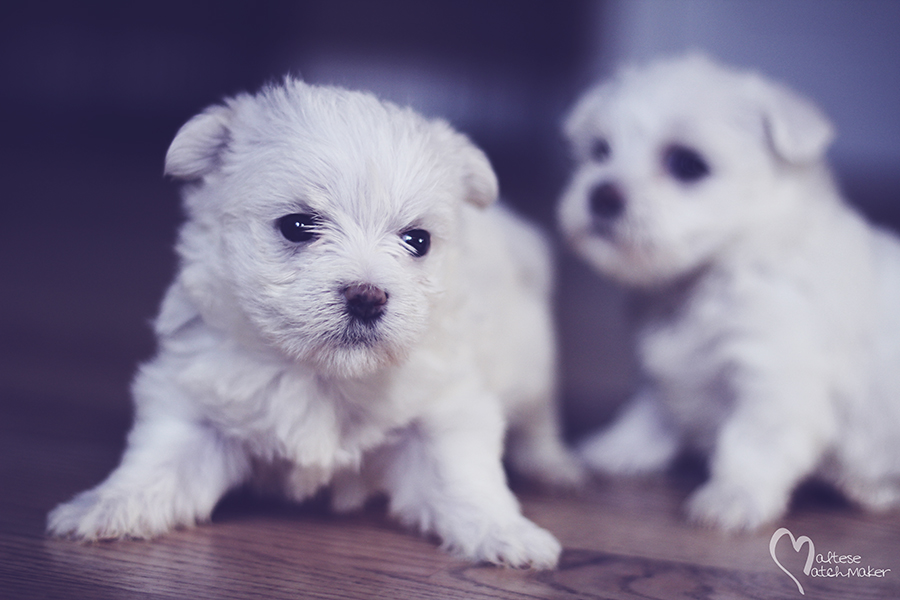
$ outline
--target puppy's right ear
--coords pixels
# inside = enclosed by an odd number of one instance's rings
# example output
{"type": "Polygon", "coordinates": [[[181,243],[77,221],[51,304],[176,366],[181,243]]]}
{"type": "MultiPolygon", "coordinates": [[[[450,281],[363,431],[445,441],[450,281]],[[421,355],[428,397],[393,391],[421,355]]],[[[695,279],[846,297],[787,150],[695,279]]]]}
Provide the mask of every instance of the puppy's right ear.
{"type": "Polygon", "coordinates": [[[756,84],[763,114],[763,118],[769,143],[776,155],[786,162],[797,165],[809,164],[822,158],[834,137],[834,129],[831,123],[815,104],[796,93],[780,85],[759,79],[756,84]]]}
{"type": "Polygon", "coordinates": [[[467,200],[480,207],[485,207],[498,200],[499,190],[498,179],[485,153],[466,138],[462,153],[464,158],[466,169],[467,200]]]}
{"type": "Polygon", "coordinates": [[[229,106],[213,105],[189,120],[179,129],[166,154],[164,174],[187,181],[199,179],[218,168],[221,154],[230,141],[230,124],[233,111],[229,106]]]}

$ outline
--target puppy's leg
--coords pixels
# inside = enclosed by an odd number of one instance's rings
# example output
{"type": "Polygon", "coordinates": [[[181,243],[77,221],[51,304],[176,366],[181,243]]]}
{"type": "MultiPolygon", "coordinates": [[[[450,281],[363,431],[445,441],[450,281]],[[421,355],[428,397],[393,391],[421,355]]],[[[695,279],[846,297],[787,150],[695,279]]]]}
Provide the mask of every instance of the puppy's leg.
{"type": "Polygon", "coordinates": [[[506,458],[510,466],[518,473],[540,484],[555,488],[575,488],[584,482],[585,473],[580,463],[563,444],[559,423],[553,404],[549,400],[532,404],[514,416],[507,435],[506,458]]]}
{"type": "Polygon", "coordinates": [[[580,454],[589,467],[599,472],[627,474],[639,474],[661,470],[667,466],[678,450],[679,441],[673,426],[666,419],[652,391],[647,389],[637,395],[625,408],[610,427],[587,438],[580,446],[580,454]]]}
{"type": "Polygon", "coordinates": [[[334,511],[340,513],[350,512],[361,509],[372,495],[378,491],[368,476],[362,471],[346,469],[335,473],[330,485],[331,499],[331,506],[334,511]]]}
{"type": "Polygon", "coordinates": [[[224,440],[210,427],[174,419],[159,418],[137,423],[129,436],[129,445],[118,468],[102,483],[54,509],[48,516],[48,532],[53,535],[88,540],[128,537],[149,538],[166,532],[176,527],[193,525],[196,521],[208,519],[215,505],[224,492],[244,479],[250,469],[247,457],[236,443],[224,440]]]}
{"type": "Polygon", "coordinates": [[[507,486],[501,460],[504,424],[496,399],[486,397],[461,401],[474,410],[435,415],[413,428],[381,458],[386,461],[385,483],[391,497],[390,511],[406,524],[440,537],[446,549],[467,559],[517,567],[551,568],[556,565],[561,549],[559,542],[549,533],[524,517],[516,499],[507,486]]]}
{"type": "Polygon", "coordinates": [[[856,474],[848,473],[839,478],[835,478],[834,483],[848,498],[869,510],[873,512],[883,512],[897,509],[900,505],[900,481],[897,477],[873,479],[860,477],[856,474]]]}
{"type": "Polygon", "coordinates": [[[793,488],[816,468],[835,429],[835,422],[825,402],[809,402],[802,397],[812,393],[826,394],[822,386],[810,381],[806,389],[758,390],[756,394],[741,396],[732,415],[720,430],[710,466],[710,480],[691,496],[687,506],[689,517],[696,522],[729,530],[752,530],[779,517],[786,511],[793,488]],[[820,411],[802,411],[805,406],[821,406],[820,411]]]}

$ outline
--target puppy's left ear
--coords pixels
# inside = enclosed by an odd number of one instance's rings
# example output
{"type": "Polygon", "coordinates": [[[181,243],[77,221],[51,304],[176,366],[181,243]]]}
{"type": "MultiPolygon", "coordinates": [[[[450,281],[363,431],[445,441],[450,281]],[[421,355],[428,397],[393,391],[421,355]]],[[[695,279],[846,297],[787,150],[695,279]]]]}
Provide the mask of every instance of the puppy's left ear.
{"type": "Polygon", "coordinates": [[[788,163],[799,165],[809,164],[821,159],[830,145],[835,135],[833,126],[826,116],[812,102],[790,90],[774,83],[758,80],[756,83],[762,108],[764,123],[769,142],[775,154],[788,163]]]}

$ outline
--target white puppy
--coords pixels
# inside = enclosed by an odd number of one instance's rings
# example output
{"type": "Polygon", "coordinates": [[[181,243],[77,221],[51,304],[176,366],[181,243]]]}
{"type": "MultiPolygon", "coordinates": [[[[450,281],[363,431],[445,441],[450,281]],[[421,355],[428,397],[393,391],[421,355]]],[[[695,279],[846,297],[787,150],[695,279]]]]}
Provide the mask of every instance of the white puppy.
{"type": "Polygon", "coordinates": [[[782,87],[753,74],[733,71],[695,55],[626,71],[584,94],[564,125],[579,164],[558,208],[561,227],[577,252],[601,272],[638,289],[646,302],[637,345],[646,383],[610,428],[588,439],[582,448],[585,459],[598,471],[635,473],[661,469],[680,451],[689,447],[710,457],[710,479],[689,500],[687,509],[693,520],[731,530],[753,528],[783,515],[796,484],[812,474],[825,475],[851,498],[877,510],[896,506],[900,497],[900,244],[894,236],[871,226],[841,199],[822,157],[833,136],[830,124],[813,105],[782,87]]]}
{"type": "Polygon", "coordinates": [[[543,237],[494,202],[497,180],[484,153],[442,121],[432,121],[363,93],[308,85],[290,78],[255,95],[239,95],[192,118],[177,134],[166,156],[166,173],[183,181],[187,217],[177,245],[181,265],[157,318],[158,355],[140,369],[133,387],[137,415],[121,464],[103,483],[55,509],[47,519],[50,533],[87,540],[124,537],[146,538],[207,519],[224,492],[250,480],[279,480],[290,498],[303,500],[331,483],[333,504],[343,511],[361,506],[370,493],[387,492],[391,512],[403,522],[439,536],[447,548],[468,559],[539,568],[554,567],[561,549],[557,539],[525,518],[507,485],[501,459],[508,427],[508,460],[521,471],[553,484],[577,481],[578,465],[561,445],[554,408],[554,345],[550,307],[550,260],[543,237]]]}

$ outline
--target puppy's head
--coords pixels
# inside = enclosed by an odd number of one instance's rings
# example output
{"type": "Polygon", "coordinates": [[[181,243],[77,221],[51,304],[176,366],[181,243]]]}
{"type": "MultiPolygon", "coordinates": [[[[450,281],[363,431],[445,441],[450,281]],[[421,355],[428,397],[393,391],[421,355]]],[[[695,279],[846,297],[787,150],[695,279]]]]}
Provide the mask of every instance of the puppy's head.
{"type": "Polygon", "coordinates": [[[792,194],[777,191],[820,162],[832,138],[832,126],[813,105],[788,90],[758,76],[726,69],[703,57],[694,55],[621,72],[617,77],[586,92],[568,116],[564,128],[578,166],[559,204],[559,224],[577,252],[600,270],[624,282],[641,286],[660,284],[704,266],[729,245],[791,211],[792,194]]]}
{"type": "Polygon", "coordinates": [[[442,121],[431,121],[367,94],[311,85],[289,78],[281,85],[268,87],[255,96],[242,95],[206,110],[181,127],[166,156],[166,173],[185,182],[184,195],[188,218],[180,235],[181,281],[203,319],[234,337],[310,365],[330,376],[349,377],[369,374],[382,367],[402,361],[427,329],[434,307],[452,283],[452,264],[460,212],[465,201],[484,207],[497,197],[497,181],[485,155],[442,121]]]}

